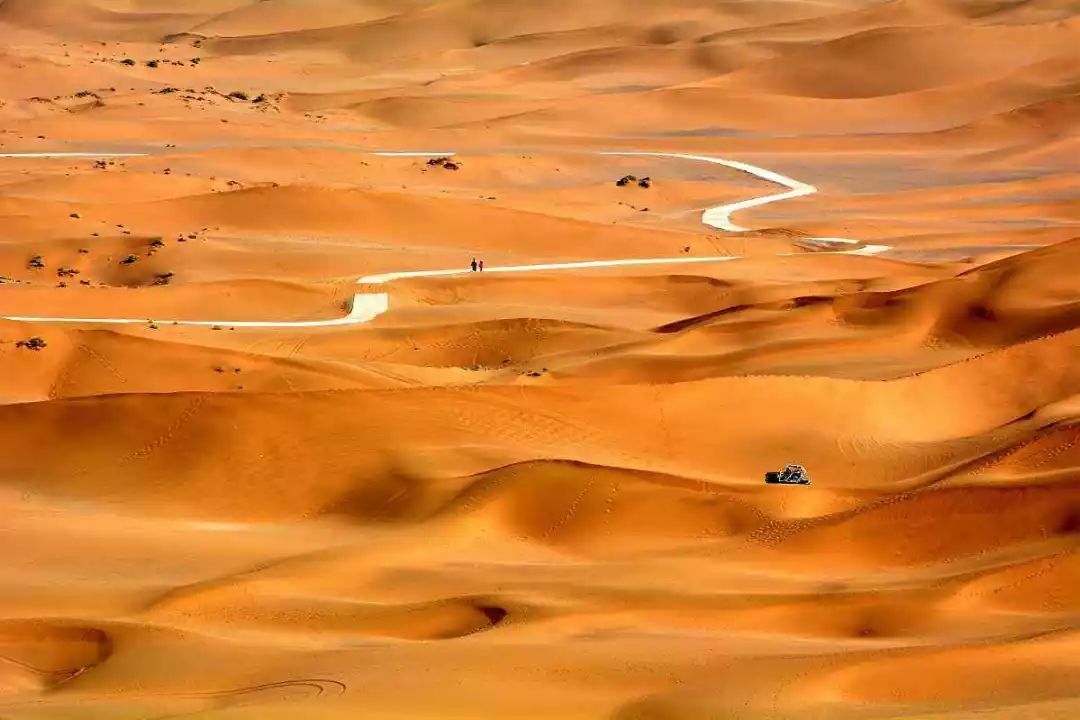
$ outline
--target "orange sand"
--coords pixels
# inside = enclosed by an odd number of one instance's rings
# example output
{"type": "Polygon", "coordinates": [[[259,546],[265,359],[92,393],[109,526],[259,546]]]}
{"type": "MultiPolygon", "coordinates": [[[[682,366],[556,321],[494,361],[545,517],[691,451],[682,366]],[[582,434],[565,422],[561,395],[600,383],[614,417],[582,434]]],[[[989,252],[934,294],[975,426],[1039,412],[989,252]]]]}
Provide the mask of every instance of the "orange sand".
{"type": "Polygon", "coordinates": [[[0,153],[142,152],[145,158],[0,158],[0,314],[301,320],[340,317],[362,274],[462,266],[475,255],[494,265],[644,257],[744,255],[734,262],[405,280],[388,285],[390,311],[368,324],[307,330],[0,323],[0,717],[21,720],[173,718],[757,720],[1067,720],[1080,714],[1080,20],[1069,0],[712,1],[552,0],[0,0],[0,153]],[[736,213],[739,235],[701,225],[702,209],[777,190],[764,181],[726,168],[672,159],[598,156],[597,149],[703,153],[749,162],[815,185],[819,193],[736,213]],[[881,256],[822,255],[804,236],[838,236],[894,246],[881,256]],[[456,150],[461,170],[429,169],[424,158],[375,157],[370,150],[456,150]],[[811,487],[765,487],[762,475],[794,461],[809,468],[811,487]],[[652,189],[613,185],[623,174],[650,175],[652,189]],[[38,352],[15,345],[34,335],[48,343],[38,352]]]}

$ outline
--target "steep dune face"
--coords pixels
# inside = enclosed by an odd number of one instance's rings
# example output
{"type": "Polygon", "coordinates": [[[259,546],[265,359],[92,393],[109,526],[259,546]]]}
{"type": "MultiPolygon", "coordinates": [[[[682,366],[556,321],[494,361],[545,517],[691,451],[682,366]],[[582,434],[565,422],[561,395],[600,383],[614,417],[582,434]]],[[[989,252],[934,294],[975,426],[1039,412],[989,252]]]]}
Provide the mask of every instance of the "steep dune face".
{"type": "Polygon", "coordinates": [[[112,652],[112,640],[105,632],[95,628],[71,627],[44,622],[15,620],[4,622],[0,629],[0,645],[3,649],[5,662],[0,675],[0,696],[24,692],[28,689],[46,691],[106,661],[112,652]]]}
{"type": "Polygon", "coordinates": [[[0,318],[0,371],[0,717],[41,720],[163,717],[664,720],[956,720],[1080,718],[1080,283],[1077,7],[1067,0],[588,1],[556,0],[0,0],[0,318]],[[766,485],[764,474],[799,462],[811,485],[766,485]]]}
{"type": "Polygon", "coordinates": [[[1068,279],[1061,276],[1059,267],[1073,265],[1080,257],[1080,241],[1074,240],[1016,257],[1007,258],[963,273],[955,278],[905,290],[882,293],[852,293],[838,302],[837,314],[842,323],[877,324],[881,322],[924,323],[929,340],[994,348],[1074,329],[1077,325],[1079,311],[1068,279]]]}

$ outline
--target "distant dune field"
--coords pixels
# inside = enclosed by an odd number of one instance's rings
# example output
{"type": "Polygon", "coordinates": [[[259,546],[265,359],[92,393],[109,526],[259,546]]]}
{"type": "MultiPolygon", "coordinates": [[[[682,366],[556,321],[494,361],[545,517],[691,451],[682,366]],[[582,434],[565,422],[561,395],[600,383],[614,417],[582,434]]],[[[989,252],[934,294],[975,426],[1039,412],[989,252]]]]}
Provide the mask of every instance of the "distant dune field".
{"type": "Polygon", "coordinates": [[[130,319],[130,324],[0,321],[0,719],[13,720],[287,719],[514,720],[1071,720],[1080,714],[1080,14],[1069,0],[586,0],[0,0],[0,317],[130,319]],[[465,268],[474,257],[493,267],[656,258],[700,261],[372,280],[384,273],[465,268]],[[225,322],[304,322],[346,317],[361,293],[385,293],[386,311],[369,322],[309,327],[244,327],[225,322]],[[738,162],[800,183],[790,197],[733,210],[729,225],[703,222],[703,211],[791,190],[738,162]],[[764,485],[764,474],[793,462],[808,469],[811,486],[764,485]],[[730,159],[726,166],[661,153],[730,159]]]}

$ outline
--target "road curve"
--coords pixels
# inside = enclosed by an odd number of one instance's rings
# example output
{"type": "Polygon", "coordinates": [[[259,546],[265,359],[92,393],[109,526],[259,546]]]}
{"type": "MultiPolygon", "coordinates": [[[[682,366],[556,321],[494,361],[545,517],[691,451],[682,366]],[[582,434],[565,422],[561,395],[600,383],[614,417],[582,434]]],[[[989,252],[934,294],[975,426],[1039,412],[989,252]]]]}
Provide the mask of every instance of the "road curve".
{"type": "MultiPolygon", "coordinates": [[[[368,322],[389,310],[389,294],[381,291],[365,291],[354,294],[349,313],[343,317],[326,320],[296,321],[174,320],[151,318],[94,318],[27,316],[1,316],[6,320],[31,323],[83,324],[148,324],[183,326],[246,328],[312,328],[354,325],[368,322]]],[[[702,213],[702,222],[711,227],[730,232],[744,232],[748,229],[734,223],[730,217],[734,212],[774,202],[806,196],[817,192],[816,187],[769,170],[746,163],[704,155],[656,152],[614,151],[598,153],[613,156],[635,156],[680,159],[718,164],[747,173],[783,186],[786,190],[732,203],[721,204],[707,209],[702,213]]],[[[741,256],[683,257],[643,258],[486,267],[484,273],[536,272],[630,266],[735,261],[741,256]]],[[[356,281],[358,285],[383,285],[396,280],[426,277],[445,277],[472,274],[468,268],[394,272],[361,277],[356,281]]],[[[138,157],[147,153],[0,153],[1,158],[138,157]]],[[[453,156],[454,152],[398,151],[378,151],[371,154],[386,157],[418,157],[453,156]]],[[[873,255],[892,249],[886,245],[865,245],[857,248],[826,252],[841,255],[873,255]]],[[[830,237],[812,237],[805,240],[830,245],[857,245],[859,241],[830,237]]],[[[780,256],[796,256],[804,253],[784,253],[780,256]]]]}

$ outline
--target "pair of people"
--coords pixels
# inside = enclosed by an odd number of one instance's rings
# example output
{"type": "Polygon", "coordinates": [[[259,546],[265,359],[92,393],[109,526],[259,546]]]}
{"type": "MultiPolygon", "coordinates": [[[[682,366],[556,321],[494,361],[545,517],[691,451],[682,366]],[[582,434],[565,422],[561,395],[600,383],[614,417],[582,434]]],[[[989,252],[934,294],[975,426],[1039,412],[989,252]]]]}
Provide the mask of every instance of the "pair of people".
{"type": "Polygon", "coordinates": [[[482,272],[484,268],[484,262],[482,259],[478,261],[476,258],[473,258],[470,265],[473,272],[480,271],[482,272]]]}

